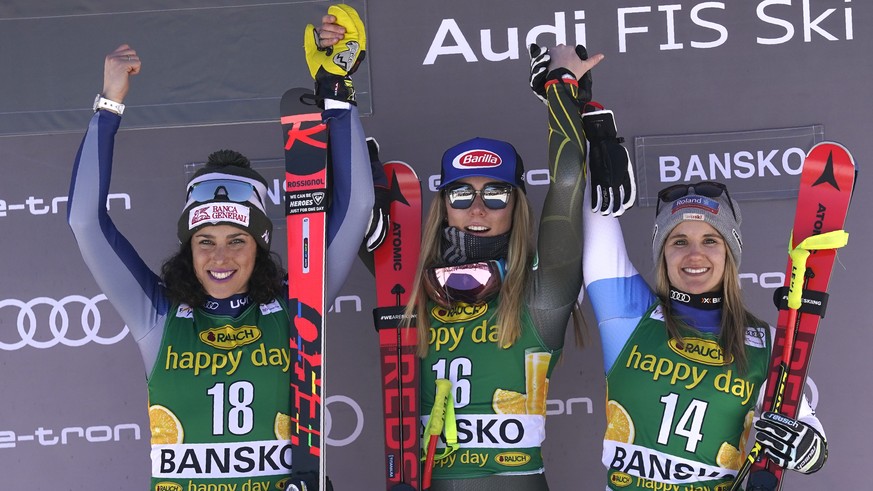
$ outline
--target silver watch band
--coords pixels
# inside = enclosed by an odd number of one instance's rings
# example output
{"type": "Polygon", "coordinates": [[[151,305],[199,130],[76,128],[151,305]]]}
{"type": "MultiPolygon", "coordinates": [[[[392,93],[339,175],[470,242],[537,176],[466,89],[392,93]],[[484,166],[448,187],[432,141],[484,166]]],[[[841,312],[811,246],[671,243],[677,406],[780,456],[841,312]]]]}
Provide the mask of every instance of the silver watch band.
{"type": "Polygon", "coordinates": [[[102,96],[102,94],[98,94],[94,102],[93,106],[93,110],[95,111],[102,109],[108,110],[115,113],[119,115],[123,114],[125,108],[124,104],[113,101],[102,96]]]}

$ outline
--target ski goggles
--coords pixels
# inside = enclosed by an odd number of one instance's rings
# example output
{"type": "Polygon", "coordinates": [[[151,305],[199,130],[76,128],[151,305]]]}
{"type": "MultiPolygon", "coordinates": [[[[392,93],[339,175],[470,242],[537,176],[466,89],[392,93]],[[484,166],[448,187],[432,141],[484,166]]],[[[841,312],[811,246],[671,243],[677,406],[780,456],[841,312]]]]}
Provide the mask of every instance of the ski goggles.
{"type": "Polygon", "coordinates": [[[205,202],[218,199],[229,201],[242,203],[249,202],[254,197],[257,203],[263,203],[260,195],[253,185],[247,182],[243,181],[227,179],[216,179],[198,182],[189,188],[187,202],[205,202]]]}
{"type": "Polygon", "coordinates": [[[476,195],[480,196],[486,208],[494,210],[506,208],[514,188],[510,185],[506,184],[491,183],[484,186],[481,190],[476,190],[471,184],[462,184],[451,187],[443,191],[448,199],[449,205],[454,209],[469,209],[475,199],[476,195]]]}
{"type": "Polygon", "coordinates": [[[719,182],[713,181],[701,181],[701,182],[690,184],[679,184],[667,187],[658,192],[658,200],[656,206],[656,216],[659,215],[661,203],[670,203],[689,195],[696,195],[711,198],[717,198],[724,195],[734,217],[736,219],[737,215],[731,198],[725,185],[719,182]]]}
{"type": "Polygon", "coordinates": [[[459,302],[470,304],[477,304],[487,301],[499,292],[505,272],[502,262],[497,260],[489,260],[480,262],[458,265],[428,268],[425,273],[425,278],[430,296],[439,305],[446,308],[450,308],[459,302]]]}

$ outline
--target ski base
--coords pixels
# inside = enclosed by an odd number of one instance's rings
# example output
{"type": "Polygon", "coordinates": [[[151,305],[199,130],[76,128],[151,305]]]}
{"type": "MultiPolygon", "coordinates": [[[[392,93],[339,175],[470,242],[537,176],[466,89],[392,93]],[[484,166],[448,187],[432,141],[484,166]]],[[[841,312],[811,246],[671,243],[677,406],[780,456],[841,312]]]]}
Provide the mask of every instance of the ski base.
{"type": "Polygon", "coordinates": [[[288,247],[288,278],[289,312],[291,316],[291,409],[292,476],[288,488],[327,491],[322,429],[324,425],[323,403],[322,396],[325,386],[324,314],[325,310],[325,243],[327,188],[327,127],[322,121],[320,109],[302,102],[301,96],[313,94],[310,89],[289,89],[283,96],[280,105],[286,167],[285,199],[288,247]]]}
{"type": "Polygon", "coordinates": [[[421,190],[420,183],[413,169],[403,162],[389,162],[384,165],[391,197],[390,229],[385,242],[374,252],[378,306],[374,311],[374,323],[379,336],[384,417],[386,489],[390,491],[418,491],[420,487],[419,361],[416,355],[418,332],[414,321],[405,327],[403,313],[411,293],[418,261],[421,232],[421,190]]]}
{"type": "MultiPolygon", "coordinates": [[[[796,419],[801,400],[820,319],[824,316],[828,285],[836,253],[834,249],[812,251],[806,263],[805,282],[802,289],[803,305],[796,311],[797,319],[794,325],[789,325],[789,311],[778,293],[776,299],[779,313],[768,379],[768,389],[763,408],[774,408],[783,414],[796,419]],[[782,354],[788,344],[791,348],[790,362],[787,366],[787,374],[783,374],[782,354]]],[[[856,171],[853,159],[847,149],[838,143],[823,142],[814,146],[808,153],[803,166],[797,206],[792,232],[792,248],[808,237],[842,229],[852,195],[856,171]]],[[[777,490],[781,488],[783,470],[765,457],[752,465],[746,490],[777,490]]],[[[794,265],[789,258],[786,273],[786,286],[790,283],[794,265]]]]}

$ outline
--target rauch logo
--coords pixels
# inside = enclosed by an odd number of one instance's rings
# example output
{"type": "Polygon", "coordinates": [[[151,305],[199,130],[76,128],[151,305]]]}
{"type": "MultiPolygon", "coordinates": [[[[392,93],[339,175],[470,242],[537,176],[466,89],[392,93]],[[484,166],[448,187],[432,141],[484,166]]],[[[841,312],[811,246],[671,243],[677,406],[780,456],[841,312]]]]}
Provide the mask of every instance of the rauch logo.
{"type": "Polygon", "coordinates": [[[668,343],[669,347],[676,353],[683,357],[692,361],[712,366],[724,366],[733,363],[733,356],[725,360],[722,349],[716,341],[692,337],[686,337],[680,341],[676,339],[671,339],[668,343]]]}
{"type": "Polygon", "coordinates": [[[224,327],[212,328],[199,334],[200,340],[204,343],[215,348],[229,350],[252,343],[261,338],[261,332],[256,326],[242,326],[237,328],[229,325],[222,326],[224,327]]]}
{"type": "Polygon", "coordinates": [[[523,465],[529,462],[531,458],[530,455],[520,452],[503,452],[495,456],[495,462],[503,466],[509,466],[514,467],[523,465]]]}
{"type": "Polygon", "coordinates": [[[430,313],[437,319],[444,323],[453,323],[470,321],[482,316],[488,311],[488,305],[485,303],[471,305],[461,302],[459,302],[450,309],[447,309],[440,306],[435,306],[430,313]]]}

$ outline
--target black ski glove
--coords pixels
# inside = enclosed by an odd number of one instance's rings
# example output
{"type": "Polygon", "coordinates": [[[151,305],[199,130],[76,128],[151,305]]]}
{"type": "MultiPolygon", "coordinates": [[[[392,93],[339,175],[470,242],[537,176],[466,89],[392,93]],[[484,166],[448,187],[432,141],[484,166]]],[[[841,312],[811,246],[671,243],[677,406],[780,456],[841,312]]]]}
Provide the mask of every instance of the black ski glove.
{"type": "Polygon", "coordinates": [[[756,439],[763,447],[768,457],[781,467],[798,471],[805,474],[816,472],[823,466],[827,458],[827,443],[825,437],[814,428],[800,421],[778,413],[770,412],[765,412],[754,425],[757,431],[756,439]]]}
{"type": "MultiPolygon", "coordinates": [[[[590,172],[591,194],[591,211],[606,216],[611,215],[617,217],[633,206],[636,198],[636,186],[633,165],[627,150],[622,144],[625,140],[618,136],[613,111],[602,109],[583,113],[582,122],[586,137],[590,144],[588,160],[590,172]]],[[[591,108],[595,104],[589,104],[586,108],[591,108]]]]}
{"type": "Polygon", "coordinates": [[[388,233],[390,220],[389,212],[391,199],[386,176],[378,155],[379,146],[374,138],[366,138],[373,176],[375,200],[365,235],[365,247],[368,252],[372,252],[383,243],[388,233]]]}
{"type": "MultiPolygon", "coordinates": [[[[551,59],[547,48],[541,47],[535,44],[530,44],[531,67],[529,80],[531,89],[537,97],[545,104],[547,104],[547,97],[545,87],[547,81],[561,78],[562,74],[569,73],[568,70],[561,68],[549,71],[549,64],[551,59]]],[[[578,80],[579,92],[577,99],[580,110],[587,102],[591,101],[592,93],[592,79],[590,69],[578,80]]],[[[588,56],[585,47],[581,45],[577,45],[574,49],[581,60],[587,60],[588,56]]]]}
{"type": "MultiPolygon", "coordinates": [[[[578,80],[579,88],[579,93],[577,99],[583,107],[592,100],[592,91],[593,81],[590,69],[578,80]]],[[[578,57],[582,60],[587,60],[588,56],[586,48],[581,45],[576,45],[575,50],[578,57]]]]}
{"type": "Polygon", "coordinates": [[[547,79],[548,71],[548,66],[551,59],[547,49],[539,46],[535,44],[531,44],[529,48],[531,60],[530,65],[530,86],[536,97],[541,100],[544,104],[547,104],[547,100],[545,88],[545,83],[547,79]]]}
{"type": "Polygon", "coordinates": [[[372,252],[380,246],[386,238],[388,232],[390,220],[389,210],[391,197],[389,189],[381,186],[374,186],[375,200],[373,209],[371,213],[368,229],[365,235],[367,252],[372,252]]]}

